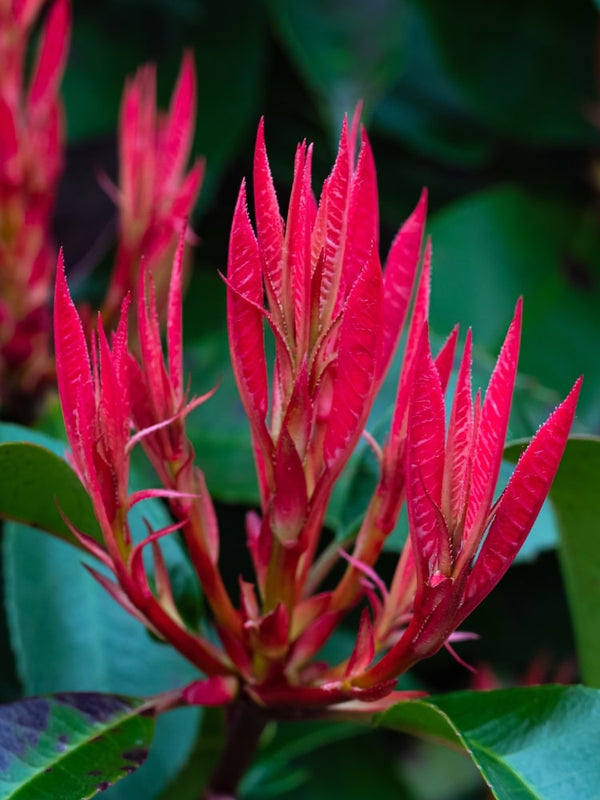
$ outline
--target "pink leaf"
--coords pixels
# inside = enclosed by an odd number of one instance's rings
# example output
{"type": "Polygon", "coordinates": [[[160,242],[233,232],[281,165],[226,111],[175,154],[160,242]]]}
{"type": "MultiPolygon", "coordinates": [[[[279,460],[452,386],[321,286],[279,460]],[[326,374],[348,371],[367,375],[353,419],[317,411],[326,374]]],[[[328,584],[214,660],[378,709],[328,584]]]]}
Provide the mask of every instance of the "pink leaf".
{"type": "Polygon", "coordinates": [[[264,348],[263,315],[256,306],[262,307],[262,284],[257,242],[251,227],[246,208],[245,184],[242,184],[234,215],[229,249],[228,270],[228,279],[235,291],[227,291],[227,311],[230,348],[233,367],[239,391],[247,413],[251,421],[256,418],[265,421],[268,405],[267,374],[264,348]]]}
{"type": "Polygon", "coordinates": [[[429,350],[426,326],[422,336],[421,350],[416,362],[413,391],[409,410],[406,459],[406,479],[407,507],[411,538],[420,588],[433,573],[441,569],[449,570],[448,534],[440,509],[444,464],[444,402],[439,377],[429,350]]]}
{"type": "Polygon", "coordinates": [[[261,118],[258,129],[254,158],[254,199],[257,237],[262,264],[265,274],[268,278],[266,285],[273,290],[274,296],[270,301],[282,305],[282,271],[283,223],[268,161],[265,144],[264,133],[264,120],[261,118]]]}
{"type": "Polygon", "coordinates": [[[335,462],[341,463],[361,434],[373,400],[375,370],[379,356],[381,307],[382,303],[382,279],[377,256],[372,255],[355,283],[343,312],[338,345],[337,368],[332,405],[329,416],[324,444],[325,463],[331,468],[335,462]]]}
{"type": "Polygon", "coordinates": [[[61,249],[58,259],[56,277],[54,307],[54,323],[57,381],[67,435],[78,468],[84,477],[90,474],[87,456],[92,448],[95,426],[95,410],[94,389],[91,375],[89,354],[81,321],[70,296],[65,277],[63,254],[61,249]]]}
{"type": "Polygon", "coordinates": [[[404,435],[406,418],[413,380],[413,374],[422,334],[423,326],[428,318],[431,281],[431,245],[428,240],[425,250],[422,270],[418,285],[406,343],[394,412],[390,429],[389,452],[393,454],[400,451],[400,443],[404,435]]]}
{"type": "MultiPolygon", "coordinates": [[[[424,189],[417,206],[401,228],[393,242],[384,268],[384,341],[379,373],[382,378],[388,368],[403,329],[412,290],[415,283],[425,224],[427,207],[427,193],[424,189]]],[[[413,317],[420,316],[420,309],[414,308],[413,317]]],[[[430,250],[427,255],[430,259],[430,250]]]]}
{"type": "Polygon", "coordinates": [[[280,433],[275,456],[274,473],[275,487],[270,518],[273,534],[284,544],[296,542],[301,532],[307,514],[308,504],[306,481],[302,462],[297,452],[293,441],[287,430],[283,429],[280,433]]]}
{"type": "Polygon", "coordinates": [[[157,171],[158,191],[169,190],[177,184],[184,169],[189,154],[196,113],[196,85],[193,51],[188,50],[184,54],[176,86],[173,93],[167,118],[163,129],[161,146],[159,167],[157,171]]]}
{"type": "Polygon", "coordinates": [[[549,491],[564,451],[574,415],[582,379],[580,377],[567,397],[542,426],[521,457],[498,504],[492,524],[468,579],[461,615],[463,619],[491,590],[499,581],[513,561],[531,528],[549,491]]]}
{"type": "Polygon", "coordinates": [[[352,173],[348,206],[347,240],[345,248],[341,279],[340,298],[344,297],[357,278],[368,259],[371,251],[379,252],[379,220],[376,173],[372,151],[366,133],[362,131],[362,142],[356,170],[352,173]]]}
{"type": "Polygon", "coordinates": [[[183,289],[182,284],[184,244],[184,234],[182,231],[174,259],[169,289],[167,316],[167,334],[169,370],[170,380],[174,395],[175,407],[179,408],[183,402],[183,365],[182,300],[183,289]]]}
{"type": "Polygon", "coordinates": [[[477,535],[489,512],[499,472],[510,412],[518,359],[521,325],[522,303],[520,299],[516,307],[514,316],[508,331],[485,395],[475,446],[475,451],[466,516],[464,537],[468,539],[472,532],[477,535]]]}
{"type": "Polygon", "coordinates": [[[461,520],[464,510],[468,484],[473,428],[473,408],[471,388],[471,331],[468,330],[462,360],[459,369],[448,429],[442,498],[442,508],[452,531],[461,520]]]}
{"type": "Polygon", "coordinates": [[[345,675],[348,677],[360,674],[366,670],[373,659],[375,654],[375,645],[373,629],[370,616],[368,609],[364,608],[362,613],[358,632],[355,645],[351,656],[347,666],[345,675]]]}
{"type": "Polygon", "coordinates": [[[452,371],[459,328],[457,324],[447,338],[435,359],[435,363],[440,379],[442,390],[445,395],[452,371]]]}
{"type": "Polygon", "coordinates": [[[64,67],[69,43],[71,18],[69,3],[65,0],[57,0],[51,8],[44,28],[31,83],[29,94],[29,100],[31,107],[37,111],[54,100],[58,92],[58,87],[64,67]]]}
{"type": "Polygon", "coordinates": [[[164,363],[158,315],[156,305],[156,294],[153,279],[147,262],[141,265],[138,283],[138,325],[141,356],[141,361],[145,375],[145,380],[152,402],[155,420],[159,420],[169,417],[172,411],[171,390],[164,363]]]}
{"type": "Polygon", "coordinates": [[[191,705],[209,706],[218,706],[228,704],[234,700],[239,688],[238,680],[233,677],[215,676],[210,678],[196,681],[185,688],[182,692],[182,699],[187,703],[191,705]]]}
{"type": "Polygon", "coordinates": [[[321,289],[320,307],[322,320],[326,323],[344,301],[345,297],[338,294],[342,272],[348,215],[348,198],[351,169],[348,147],[347,119],[345,118],[343,124],[336,160],[332,169],[323,186],[318,215],[318,220],[324,212],[324,240],[323,244],[324,258],[320,285],[321,289]]]}
{"type": "Polygon", "coordinates": [[[304,144],[297,148],[294,170],[294,176],[286,225],[284,245],[284,259],[282,277],[282,296],[280,301],[284,311],[283,315],[287,328],[286,337],[290,346],[299,355],[305,352],[308,342],[310,286],[311,275],[310,260],[310,226],[308,216],[308,200],[310,193],[312,146],[307,149],[304,144]],[[290,299],[293,304],[290,308],[290,299]]]}

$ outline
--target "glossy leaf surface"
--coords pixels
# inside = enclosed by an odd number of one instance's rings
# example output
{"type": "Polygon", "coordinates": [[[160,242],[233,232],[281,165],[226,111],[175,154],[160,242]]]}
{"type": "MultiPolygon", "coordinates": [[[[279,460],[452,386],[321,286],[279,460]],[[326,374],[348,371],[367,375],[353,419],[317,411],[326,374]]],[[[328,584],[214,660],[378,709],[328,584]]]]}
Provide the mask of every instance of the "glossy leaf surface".
{"type": "Polygon", "coordinates": [[[450,746],[465,748],[498,800],[565,800],[594,796],[600,779],[600,762],[597,757],[597,743],[600,732],[600,692],[583,687],[546,686],[480,692],[461,692],[399,704],[378,716],[378,724],[433,739],[450,746]]]}
{"type": "MultiPolygon", "coordinates": [[[[591,686],[600,688],[600,642],[597,634],[600,629],[600,537],[599,533],[600,505],[600,439],[593,437],[570,438],[550,494],[550,498],[557,522],[560,540],[559,553],[569,601],[583,680],[591,686]]],[[[521,448],[516,444],[505,452],[510,459],[515,461],[521,448]]]]}
{"type": "Polygon", "coordinates": [[[154,716],[140,711],[143,702],[118,696],[87,693],[67,693],[44,697],[35,697],[0,707],[0,797],[4,799],[24,800],[36,797],[52,800],[79,800],[92,797],[133,772],[146,760],[154,729],[154,716]]]}

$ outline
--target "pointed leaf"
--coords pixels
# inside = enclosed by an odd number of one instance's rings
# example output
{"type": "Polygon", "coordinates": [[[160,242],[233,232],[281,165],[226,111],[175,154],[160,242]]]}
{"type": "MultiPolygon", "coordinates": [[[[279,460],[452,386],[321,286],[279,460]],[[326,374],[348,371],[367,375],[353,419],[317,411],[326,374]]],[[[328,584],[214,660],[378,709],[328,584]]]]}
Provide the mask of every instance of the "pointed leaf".
{"type": "Polygon", "coordinates": [[[440,510],[444,464],[445,417],[444,402],[439,377],[431,356],[425,327],[423,331],[421,351],[416,363],[414,385],[409,412],[406,463],[406,484],[408,517],[420,587],[424,585],[429,576],[443,567],[446,575],[449,568],[448,535],[440,510]]]}
{"type": "Polygon", "coordinates": [[[458,374],[448,429],[448,436],[446,448],[446,460],[444,472],[444,483],[442,499],[442,507],[449,525],[453,527],[459,522],[465,501],[473,431],[473,405],[471,383],[471,332],[468,331],[461,363],[458,374]]]}
{"type": "Polygon", "coordinates": [[[399,447],[399,440],[402,434],[408,408],[410,394],[412,390],[412,379],[414,367],[420,345],[423,326],[428,318],[431,287],[431,244],[428,240],[425,250],[422,269],[417,288],[415,300],[410,322],[400,376],[392,421],[390,429],[390,451],[396,451],[399,447]]]}
{"type": "Polygon", "coordinates": [[[275,490],[272,500],[272,509],[270,519],[274,535],[284,544],[297,541],[307,515],[308,505],[306,481],[302,462],[295,447],[294,442],[287,430],[283,429],[280,434],[276,451],[274,468],[275,490]]]}
{"type": "Polygon", "coordinates": [[[169,288],[167,314],[168,369],[174,393],[175,404],[178,409],[183,402],[184,391],[183,386],[183,353],[182,310],[183,289],[182,285],[183,275],[183,262],[185,235],[182,231],[174,259],[169,288]]]}
{"type": "Polygon", "coordinates": [[[0,707],[0,797],[19,799],[42,797],[52,800],[79,800],[92,797],[133,772],[145,761],[154,731],[154,717],[143,710],[143,701],[111,695],[84,693],[66,693],[51,696],[31,698],[0,707]]]}
{"type": "Polygon", "coordinates": [[[71,298],[66,281],[62,250],[58,258],[54,304],[54,327],[57,380],[67,435],[79,468],[88,469],[83,451],[92,435],[95,412],[94,392],[90,367],[90,358],[81,321],[71,298]]]}
{"type": "Polygon", "coordinates": [[[260,250],[263,268],[268,279],[266,283],[273,291],[276,302],[281,305],[282,281],[282,272],[283,224],[266,151],[264,135],[264,120],[260,119],[254,157],[254,168],[253,181],[257,239],[260,250]]]}
{"type": "MultiPolygon", "coordinates": [[[[323,186],[319,211],[325,214],[324,262],[322,270],[320,308],[328,311],[321,317],[328,321],[337,311],[344,299],[344,294],[338,297],[338,290],[343,279],[342,270],[348,219],[348,197],[350,182],[351,168],[349,157],[347,120],[345,116],[342,128],[336,159],[331,172],[323,186]]],[[[356,277],[362,268],[362,263],[355,272],[356,277]]],[[[350,289],[351,284],[345,288],[350,289]]]]}
{"type": "Polygon", "coordinates": [[[256,306],[262,306],[262,281],[257,242],[249,220],[246,205],[245,185],[242,184],[233,219],[228,262],[228,280],[235,291],[229,290],[227,294],[227,319],[232,363],[240,394],[249,419],[258,418],[262,420],[266,417],[268,402],[266,364],[264,349],[263,316],[256,306]]]}
{"type": "Polygon", "coordinates": [[[416,208],[401,227],[392,244],[386,262],[384,272],[384,342],[381,363],[381,375],[386,372],[400,337],[408,309],[410,297],[416,277],[426,219],[427,205],[427,193],[424,189],[416,208]]]}
{"type": "MultiPolygon", "coordinates": [[[[346,288],[352,286],[367,260],[372,249],[379,253],[379,216],[377,182],[373,154],[366,132],[362,129],[362,140],[356,168],[352,174],[348,212],[347,242],[344,255],[343,274],[346,288]]],[[[353,119],[353,128],[358,121],[353,119]]]]}
{"type": "Polygon", "coordinates": [[[30,89],[29,98],[32,107],[37,108],[52,101],[56,97],[69,45],[71,16],[69,3],[65,0],[60,0],[51,7],[42,36],[36,64],[30,89]]]}
{"type": "Polygon", "coordinates": [[[340,330],[334,395],[324,445],[325,462],[330,466],[348,452],[352,442],[358,440],[372,404],[375,372],[379,357],[382,290],[381,274],[377,257],[372,255],[353,288],[344,311],[340,330]]]}
{"type": "Polygon", "coordinates": [[[184,170],[189,153],[196,115],[196,79],[193,53],[189,50],[184,53],[176,86],[173,92],[168,115],[163,132],[164,139],[161,143],[157,179],[159,187],[167,191],[177,185],[184,170]]]}
{"type": "Polygon", "coordinates": [[[481,412],[481,417],[478,429],[471,478],[471,484],[465,522],[465,538],[469,537],[471,531],[478,531],[487,516],[491,505],[501,463],[513,394],[519,352],[522,310],[522,302],[519,300],[486,392],[481,412]]]}
{"type": "Polygon", "coordinates": [[[564,450],[573,419],[581,383],[579,378],[571,392],[540,429],[521,458],[499,502],[492,524],[467,582],[465,600],[469,612],[495,586],[513,561],[541,508],[555,475],[564,450]]]}

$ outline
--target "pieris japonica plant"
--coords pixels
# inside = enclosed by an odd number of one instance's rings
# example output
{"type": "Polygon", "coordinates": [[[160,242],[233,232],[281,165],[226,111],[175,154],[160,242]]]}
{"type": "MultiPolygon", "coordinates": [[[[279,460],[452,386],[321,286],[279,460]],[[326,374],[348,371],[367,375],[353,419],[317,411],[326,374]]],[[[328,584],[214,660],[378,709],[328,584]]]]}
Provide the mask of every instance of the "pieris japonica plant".
{"type": "MultiPolygon", "coordinates": [[[[516,383],[523,303],[518,300],[486,388],[472,387],[473,347],[471,332],[453,329],[441,347],[434,347],[428,326],[433,244],[425,237],[427,198],[425,190],[381,260],[376,172],[370,142],[357,113],[342,126],[335,162],[317,197],[312,190],[312,145],[298,144],[287,213],[283,213],[269,166],[263,120],[258,126],[250,191],[243,180],[235,206],[223,275],[230,362],[251,438],[258,498],[238,530],[222,524],[190,434],[189,419],[201,405],[219,415],[219,384],[193,394],[182,340],[187,220],[202,183],[202,161],[186,172],[195,115],[195,75],[191,55],[185,55],[167,115],[156,111],[154,67],[143,67],[125,88],[118,136],[120,169],[117,185],[101,178],[119,211],[115,263],[98,317],[73,302],[62,252],[58,255],[53,298],[53,356],[46,305],[54,270],[47,220],[60,164],[61,115],[57,94],[69,30],[69,4],[58,0],[47,16],[30,85],[22,88],[22,51],[39,2],[0,3],[0,59],[12,68],[0,75],[0,189],[1,238],[0,359],[3,392],[51,381],[55,375],[68,446],[64,461],[32,446],[26,457],[45,460],[94,514],[86,526],[64,490],[49,499],[58,521],[46,527],[85,551],[88,576],[157,641],[177,651],[195,674],[150,697],[65,692],[19,701],[0,708],[0,797],[89,798],[137,769],[147,758],[155,716],[185,707],[219,710],[223,722],[219,751],[200,770],[191,795],[209,800],[263,796],[243,783],[270,725],[295,720],[382,725],[422,733],[467,749],[497,797],[509,798],[540,779],[481,731],[502,714],[515,714],[521,725],[517,753],[535,728],[540,695],[505,699],[501,692],[469,694],[468,712],[408,681],[412,667],[445,648],[467,669],[455,645],[475,636],[467,620],[512,565],[551,489],[574,419],[581,378],[529,442],[504,488],[497,488],[516,383]],[[366,445],[377,465],[376,481],[359,524],[341,539],[328,529],[327,516],[336,487],[366,445]],[[191,619],[183,606],[166,550],[177,541],[205,606],[201,619],[191,619]],[[369,430],[372,408],[385,383],[396,386],[387,430],[369,430]],[[226,568],[231,549],[244,541],[250,567],[232,581],[226,568]],[[406,539],[390,573],[380,569],[387,542],[402,533],[406,539]],[[132,460],[144,457],[153,481],[134,487],[132,460]],[[19,345],[31,314],[43,323],[25,349],[19,345]],[[155,524],[145,512],[149,502],[161,507],[165,524],[155,524]],[[31,172],[38,174],[40,197],[31,198],[31,172]],[[352,634],[346,648],[335,643],[341,629],[352,634]]],[[[2,515],[35,523],[34,517],[4,498],[2,515]]],[[[550,698],[568,736],[570,720],[562,693],[550,698]]]]}
{"type": "Polygon", "coordinates": [[[216,771],[207,796],[232,796],[262,726],[271,718],[374,714],[420,693],[395,689],[400,675],[444,646],[510,566],[540,510],[560,461],[574,414],[580,382],[538,431],[499,498],[494,500],[516,375],[521,323],[519,302],[485,393],[471,394],[471,337],[467,334],[446,424],[445,396],[454,360],[456,330],[435,357],[431,353],[427,324],[432,246],[427,242],[419,270],[426,209],[425,194],[395,237],[383,269],[379,257],[376,185],[373,158],[367,137],[355,121],[343,127],[336,161],[316,203],[311,188],[311,146],[298,146],[288,213],[284,222],[271,178],[261,122],[254,158],[254,227],[249,216],[244,183],[233,216],[227,271],[227,315],[231,358],[240,395],[250,423],[261,508],[247,512],[246,530],[226,535],[245,536],[255,575],[226,587],[220,569],[225,546],[205,480],[186,432],[186,418],[199,403],[217,402],[218,392],[191,398],[186,390],[182,340],[182,239],[174,260],[167,305],[166,356],[162,348],[155,286],[150,269],[141,267],[134,309],[126,294],[117,328],[109,337],[100,318],[88,342],[59,261],[53,309],[58,386],[73,465],[92,502],[103,537],[100,543],[68,521],[73,534],[105,569],[87,567],[111,596],[153,633],[180,651],[203,676],[155,702],[161,710],[182,704],[225,705],[231,722],[224,761],[216,771]],[[354,542],[346,548],[323,547],[324,518],[333,487],[364,434],[378,458],[380,478],[354,542]],[[210,613],[211,632],[190,629],[178,610],[161,546],[166,536],[182,535],[210,613]],[[366,432],[369,413],[408,318],[406,346],[390,428],[384,441],[376,441],[366,432]],[[127,519],[131,507],[149,497],[161,497],[169,506],[173,522],[134,542],[127,519]],[[389,586],[377,575],[377,560],[406,502],[409,533],[389,586]],[[343,619],[358,610],[353,651],[330,663],[318,655],[343,619]],[[130,492],[130,455],[135,446],[144,448],[161,486],[130,492]],[[134,313],[138,340],[129,340],[129,316],[134,313]],[[274,358],[267,357],[266,337],[274,339],[274,358]],[[344,567],[339,579],[327,580],[338,563],[344,567]]]}

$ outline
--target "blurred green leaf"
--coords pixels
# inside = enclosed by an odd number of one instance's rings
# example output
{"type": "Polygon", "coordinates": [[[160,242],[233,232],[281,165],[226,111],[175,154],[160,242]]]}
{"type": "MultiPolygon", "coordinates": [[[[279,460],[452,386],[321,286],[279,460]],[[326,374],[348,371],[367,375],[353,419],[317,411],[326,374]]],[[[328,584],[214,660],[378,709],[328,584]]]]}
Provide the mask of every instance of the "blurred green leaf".
{"type": "Polygon", "coordinates": [[[203,3],[203,12],[194,30],[181,31],[182,38],[194,44],[198,77],[198,117],[195,141],[196,150],[206,156],[209,175],[222,169],[231,159],[247,136],[253,137],[261,112],[259,104],[263,79],[265,44],[265,22],[263,4],[254,0],[237,0],[227,3],[216,3],[208,1],[203,3]]]}
{"type": "Polygon", "coordinates": [[[124,22],[126,18],[120,17],[120,26],[105,10],[89,6],[85,9],[78,10],[75,14],[68,64],[63,80],[61,93],[65,102],[69,140],[78,140],[116,132],[118,113],[125,77],[134,73],[137,67],[147,58],[143,38],[139,35],[133,35],[124,22]]]}
{"type": "Polygon", "coordinates": [[[52,696],[31,698],[0,707],[0,739],[2,743],[0,763],[0,798],[22,800],[42,797],[46,800],[79,800],[92,797],[138,769],[146,759],[154,730],[154,717],[140,710],[142,701],[119,696],[87,693],[66,693],[52,696]]]}
{"type": "MultiPolygon", "coordinates": [[[[452,77],[444,69],[431,30],[417,4],[406,4],[403,22],[404,32],[404,70],[394,76],[394,83],[376,105],[373,122],[374,129],[391,137],[397,142],[409,145],[412,151],[445,164],[458,164],[464,168],[471,169],[485,165],[494,153],[493,131],[481,124],[469,109],[452,77]]],[[[397,146],[394,161],[402,157],[397,146]]],[[[422,170],[421,181],[426,181],[422,170]]],[[[393,157],[390,152],[388,162],[393,157]]]]}
{"type": "Polygon", "coordinates": [[[404,58],[405,14],[404,4],[393,0],[379,0],[369,3],[368,10],[363,2],[355,0],[343,4],[330,0],[324,3],[317,0],[299,3],[283,3],[271,0],[267,4],[275,27],[284,45],[308,84],[317,93],[329,122],[336,136],[345,113],[351,113],[358,101],[363,99],[368,113],[380,94],[398,74],[404,58]]]}
{"type": "MultiPolygon", "coordinates": [[[[598,635],[600,625],[600,439],[591,437],[570,439],[549,496],[556,515],[560,537],[559,551],[573,622],[581,670],[585,683],[600,688],[600,641],[598,635]]],[[[517,459],[521,448],[516,445],[506,453],[513,460],[517,459]]]]}
{"type": "Polygon", "coordinates": [[[453,747],[465,748],[498,800],[542,800],[578,800],[582,797],[595,796],[600,778],[600,762],[597,757],[597,741],[600,734],[600,692],[584,687],[553,686],[549,685],[487,692],[461,692],[398,704],[376,717],[377,724],[439,741],[453,747]]]}
{"type": "Polygon", "coordinates": [[[461,14],[444,0],[420,0],[419,7],[427,19],[444,67],[460,86],[472,112],[484,122],[508,137],[526,142],[583,143],[591,141],[597,136],[584,117],[595,94],[596,15],[591,3],[572,4],[566,0],[558,0],[550,5],[544,0],[532,0],[508,5],[502,0],[489,0],[485,3],[469,0],[461,5],[461,14]]]}

